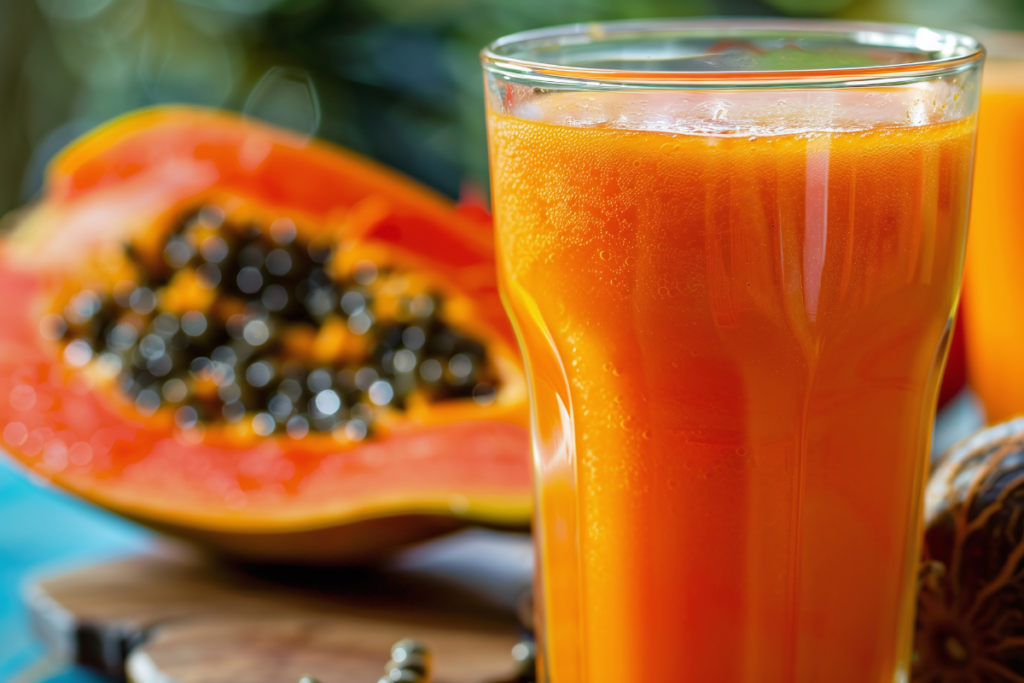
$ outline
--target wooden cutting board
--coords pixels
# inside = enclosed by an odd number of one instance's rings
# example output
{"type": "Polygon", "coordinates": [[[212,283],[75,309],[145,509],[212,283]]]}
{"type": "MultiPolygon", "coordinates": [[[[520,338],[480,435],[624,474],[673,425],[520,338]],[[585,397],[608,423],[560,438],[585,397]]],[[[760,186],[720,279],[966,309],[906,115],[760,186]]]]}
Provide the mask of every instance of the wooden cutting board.
{"type": "Polygon", "coordinates": [[[375,683],[383,674],[392,643],[409,636],[422,641],[433,651],[434,683],[494,683],[516,679],[519,666],[510,653],[524,632],[509,606],[442,571],[401,568],[330,568],[236,567],[180,551],[135,557],[38,579],[26,586],[25,597],[34,625],[50,648],[67,659],[89,667],[114,680],[128,680],[134,683],[296,683],[305,675],[326,683],[375,683]]]}

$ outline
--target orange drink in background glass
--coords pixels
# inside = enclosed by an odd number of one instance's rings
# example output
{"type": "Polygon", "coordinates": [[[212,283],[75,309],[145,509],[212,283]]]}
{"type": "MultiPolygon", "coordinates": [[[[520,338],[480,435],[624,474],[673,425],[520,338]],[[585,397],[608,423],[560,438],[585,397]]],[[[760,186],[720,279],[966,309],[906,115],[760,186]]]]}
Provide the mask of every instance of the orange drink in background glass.
{"type": "Polygon", "coordinates": [[[970,386],[977,392],[985,407],[988,421],[994,423],[1024,413],[1024,34],[987,33],[985,37],[991,51],[987,61],[982,85],[976,165],[964,286],[964,324],[970,386]]]}
{"type": "Polygon", "coordinates": [[[493,196],[501,287],[526,360],[530,382],[537,497],[538,626],[542,679],[548,683],[623,683],[670,680],[686,683],[895,683],[908,681],[924,473],[938,386],[960,283],[970,189],[981,48],[965,36],[909,27],[794,21],[666,21],[585,25],[531,32],[499,40],[484,52],[493,196]]]}

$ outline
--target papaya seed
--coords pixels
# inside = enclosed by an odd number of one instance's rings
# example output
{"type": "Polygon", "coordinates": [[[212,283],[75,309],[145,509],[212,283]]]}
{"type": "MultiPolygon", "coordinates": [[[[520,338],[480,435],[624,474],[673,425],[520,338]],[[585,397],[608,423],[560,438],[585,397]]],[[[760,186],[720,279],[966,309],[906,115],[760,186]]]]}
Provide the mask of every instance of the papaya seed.
{"type": "Polygon", "coordinates": [[[245,424],[260,437],[281,433],[299,440],[312,432],[329,433],[344,441],[357,442],[373,436],[380,411],[404,411],[409,403],[468,399],[487,406],[500,390],[484,345],[442,321],[445,297],[431,291],[422,274],[401,272],[363,259],[344,275],[333,264],[336,244],[320,239],[303,243],[293,221],[281,217],[266,227],[235,222],[220,208],[209,204],[183,216],[162,239],[159,261],[147,260],[136,244],[125,245],[122,259],[134,279],[118,279],[105,289],[94,284],[68,294],[40,324],[40,335],[63,345],[63,356],[72,367],[94,364],[106,376],[117,376],[117,387],[144,417],[168,408],[178,429],[202,429],[213,423],[245,424]]]}

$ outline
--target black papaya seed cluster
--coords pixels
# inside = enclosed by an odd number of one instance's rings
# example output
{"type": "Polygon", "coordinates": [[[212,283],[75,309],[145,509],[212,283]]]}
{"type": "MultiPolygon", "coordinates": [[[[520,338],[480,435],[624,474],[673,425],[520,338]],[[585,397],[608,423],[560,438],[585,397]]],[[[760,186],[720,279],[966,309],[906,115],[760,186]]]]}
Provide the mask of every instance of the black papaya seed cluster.
{"type": "Polygon", "coordinates": [[[88,286],[73,294],[61,310],[42,319],[41,334],[62,343],[65,362],[114,378],[120,391],[144,417],[169,408],[179,429],[224,422],[248,424],[261,437],[283,432],[297,439],[316,431],[356,442],[370,436],[382,411],[405,411],[413,401],[471,399],[484,406],[494,400],[498,386],[485,345],[443,322],[445,299],[419,276],[360,260],[350,274],[338,275],[332,267],[335,244],[304,240],[293,222],[283,217],[266,226],[230,221],[217,206],[208,206],[184,216],[157,245],[129,244],[109,287],[88,286]]]}

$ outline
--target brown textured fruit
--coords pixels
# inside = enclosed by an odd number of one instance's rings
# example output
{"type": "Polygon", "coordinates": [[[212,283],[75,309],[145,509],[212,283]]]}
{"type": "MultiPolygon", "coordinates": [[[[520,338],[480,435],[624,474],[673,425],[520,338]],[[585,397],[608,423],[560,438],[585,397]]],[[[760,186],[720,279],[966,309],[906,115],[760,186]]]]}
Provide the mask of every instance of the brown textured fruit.
{"type": "Polygon", "coordinates": [[[914,683],[1024,683],[1024,417],[987,429],[955,447],[944,456],[931,476],[926,495],[926,533],[918,607],[914,683]]]}

